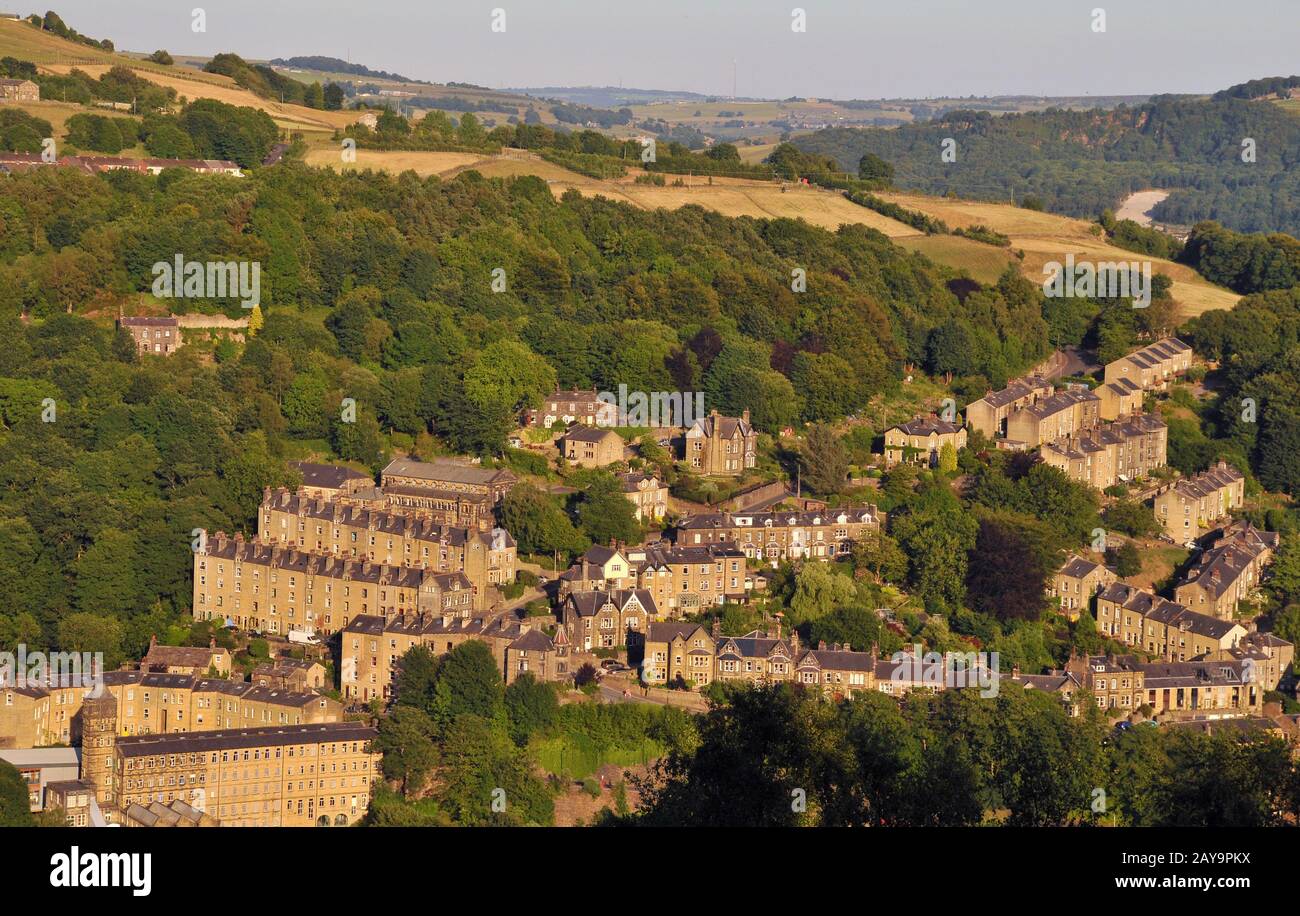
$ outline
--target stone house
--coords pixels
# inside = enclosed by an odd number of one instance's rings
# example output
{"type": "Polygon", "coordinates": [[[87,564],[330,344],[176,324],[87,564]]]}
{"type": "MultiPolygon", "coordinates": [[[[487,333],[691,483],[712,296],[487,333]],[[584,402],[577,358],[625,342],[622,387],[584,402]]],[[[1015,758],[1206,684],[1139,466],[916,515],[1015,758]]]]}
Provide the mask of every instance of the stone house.
{"type": "Polygon", "coordinates": [[[612,429],[574,426],[560,440],[560,451],[565,460],[571,464],[586,468],[596,468],[603,467],[623,461],[626,454],[626,447],[621,436],[612,429]]]}
{"type": "Polygon", "coordinates": [[[1071,556],[1060,570],[1054,575],[1049,596],[1058,600],[1061,611],[1071,620],[1077,619],[1083,611],[1092,611],[1093,598],[1106,587],[1117,580],[1117,576],[1103,564],[1092,562],[1079,556],[1071,556]]]}
{"type": "Polygon", "coordinates": [[[739,418],[722,416],[715,409],[707,416],[696,420],[685,435],[683,460],[691,471],[706,476],[738,476],[755,467],[756,462],[758,433],[750,423],[750,412],[746,409],[739,418]]]}
{"type": "Polygon", "coordinates": [[[1155,497],[1153,503],[1155,516],[1168,538],[1179,544],[1198,540],[1234,509],[1243,506],[1245,498],[1244,474],[1221,460],[1215,467],[1189,478],[1184,478],[1161,490],[1155,497]]]}
{"type": "Polygon", "coordinates": [[[893,467],[905,461],[928,467],[937,467],[940,453],[944,445],[952,445],[955,451],[965,447],[967,442],[967,431],[961,426],[932,416],[917,418],[887,429],[884,435],[884,450],[886,466],[893,467]]]}

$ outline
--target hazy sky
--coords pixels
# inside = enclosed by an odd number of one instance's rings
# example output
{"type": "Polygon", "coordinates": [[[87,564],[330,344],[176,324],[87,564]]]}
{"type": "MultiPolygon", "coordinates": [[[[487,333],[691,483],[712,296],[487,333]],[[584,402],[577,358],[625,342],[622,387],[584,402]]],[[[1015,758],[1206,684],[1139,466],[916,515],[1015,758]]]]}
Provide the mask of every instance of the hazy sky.
{"type": "Polygon", "coordinates": [[[740,96],[862,98],[986,94],[1098,95],[1212,91],[1254,77],[1290,74],[1300,69],[1300,2],[1293,0],[723,0],[316,0],[48,0],[77,31],[114,40],[120,49],[205,54],[229,50],[254,59],[320,53],[434,82],[461,81],[490,86],[618,85],[731,94],[733,58],[740,96]],[[207,33],[192,32],[191,9],[201,6],[207,14],[207,33]],[[506,10],[506,32],[494,34],[490,27],[494,8],[506,10]],[[806,33],[792,32],[792,10],[806,10],[806,33]],[[1106,32],[1092,31],[1093,9],[1105,9],[1106,32]]]}

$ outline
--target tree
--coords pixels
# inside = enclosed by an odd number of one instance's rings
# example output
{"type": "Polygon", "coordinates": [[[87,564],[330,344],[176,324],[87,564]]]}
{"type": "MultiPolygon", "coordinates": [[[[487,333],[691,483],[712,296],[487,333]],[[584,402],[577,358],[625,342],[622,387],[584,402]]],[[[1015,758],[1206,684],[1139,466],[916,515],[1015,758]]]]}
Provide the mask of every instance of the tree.
{"type": "Polygon", "coordinates": [[[952,474],[957,471],[958,463],[958,457],[956,447],[950,442],[944,442],[940,449],[938,459],[938,469],[941,473],[948,474],[952,474]]]}
{"type": "Polygon", "coordinates": [[[802,471],[802,481],[816,493],[834,495],[843,490],[848,475],[849,461],[848,454],[831,427],[821,424],[814,424],[808,428],[799,459],[802,471]]]}
{"type": "Polygon", "coordinates": [[[441,751],[441,785],[437,793],[439,802],[457,824],[468,826],[498,826],[551,825],[554,815],[554,805],[547,788],[534,773],[531,759],[499,729],[479,715],[466,714],[458,717],[449,725],[441,751]]]}
{"type": "Polygon", "coordinates": [[[166,66],[170,66],[174,64],[174,58],[165,50],[160,49],[152,53],[147,59],[151,62],[166,66]]]}
{"type": "Polygon", "coordinates": [[[520,552],[528,554],[550,554],[556,552],[571,555],[581,551],[586,546],[582,536],[556,501],[529,483],[519,483],[503,497],[498,509],[499,524],[510,532],[515,539],[520,552]]]}
{"type": "Polygon", "coordinates": [[[639,527],[635,514],[635,508],[623,493],[618,480],[612,474],[601,472],[592,477],[578,504],[577,514],[580,526],[592,541],[599,544],[609,544],[614,542],[634,543],[638,540],[639,527]]]}
{"type": "Polygon", "coordinates": [[[426,645],[414,645],[399,658],[393,681],[393,696],[395,704],[415,707],[429,713],[433,708],[434,689],[438,678],[439,660],[426,645]]]}
{"type": "Polygon", "coordinates": [[[324,108],[327,110],[341,110],[345,99],[345,92],[342,86],[335,82],[331,81],[324,86],[323,95],[324,108]]]}
{"type": "Polygon", "coordinates": [[[486,139],[485,133],[477,117],[473,113],[467,112],[461,116],[458,130],[459,140],[462,145],[469,146],[481,145],[486,139]]]}
{"type": "Polygon", "coordinates": [[[440,660],[431,700],[431,718],[443,731],[450,722],[462,716],[478,716],[489,721],[503,723],[505,719],[504,692],[501,675],[490,648],[482,640],[470,640],[455,647],[440,660]]]}
{"type": "Polygon", "coordinates": [[[1107,565],[1111,566],[1120,578],[1127,578],[1136,575],[1141,572],[1142,566],[1141,556],[1136,546],[1131,542],[1127,541],[1116,548],[1108,548],[1105,555],[1107,565]]]}
{"type": "Polygon", "coordinates": [[[58,623],[59,646],[61,650],[80,653],[103,653],[103,671],[117,668],[124,661],[123,642],[123,628],[117,619],[85,612],[77,612],[66,617],[58,623]]]}
{"type": "Polygon", "coordinates": [[[557,721],[559,705],[554,686],[538,681],[529,671],[520,676],[506,688],[504,700],[512,739],[521,747],[525,746],[532,735],[544,732],[557,721]]]}
{"type": "Polygon", "coordinates": [[[860,178],[867,181],[877,181],[887,185],[891,182],[894,176],[894,169],[892,165],[879,157],[869,152],[860,157],[858,170],[860,178]]]}
{"type": "Polygon", "coordinates": [[[875,584],[903,582],[908,570],[908,559],[894,538],[881,530],[871,530],[865,532],[854,544],[852,550],[853,563],[856,571],[870,575],[875,584]]]}
{"type": "Polygon", "coordinates": [[[785,684],[727,691],[726,702],[713,705],[699,720],[699,745],[693,753],[674,751],[658,764],[651,779],[635,780],[642,796],[642,821],[649,825],[759,827],[766,826],[839,825],[861,822],[852,800],[854,757],[838,736],[835,708],[813,691],[799,691],[785,684]]]}
{"type": "Polygon", "coordinates": [[[383,770],[386,778],[400,781],[402,793],[408,797],[418,793],[437,763],[438,755],[433,742],[436,731],[434,724],[423,710],[413,706],[397,705],[381,720],[375,742],[375,749],[383,754],[383,770]]]}
{"type": "Polygon", "coordinates": [[[908,557],[909,565],[908,583],[932,610],[955,606],[965,597],[969,552],[975,547],[979,524],[962,507],[948,487],[932,485],[899,515],[895,516],[891,528],[894,536],[908,557]]]}
{"type": "Polygon", "coordinates": [[[27,782],[13,765],[7,761],[0,759],[0,827],[17,827],[32,826],[34,822],[31,810],[27,782]]]}
{"type": "Polygon", "coordinates": [[[973,609],[1003,620],[1037,620],[1046,606],[1046,587],[1055,569],[1058,544],[1054,535],[1046,525],[1030,518],[1000,513],[987,515],[980,519],[975,548],[971,554],[967,584],[967,599],[973,609]]]}
{"type": "Polygon", "coordinates": [[[1122,500],[1113,504],[1105,511],[1105,524],[1111,529],[1136,538],[1148,537],[1157,534],[1161,530],[1150,507],[1134,500],[1122,500]]]}
{"type": "Polygon", "coordinates": [[[856,594],[852,579],[836,571],[831,564],[809,559],[804,563],[795,577],[795,586],[790,602],[790,608],[799,622],[816,620],[854,599],[856,594]]]}

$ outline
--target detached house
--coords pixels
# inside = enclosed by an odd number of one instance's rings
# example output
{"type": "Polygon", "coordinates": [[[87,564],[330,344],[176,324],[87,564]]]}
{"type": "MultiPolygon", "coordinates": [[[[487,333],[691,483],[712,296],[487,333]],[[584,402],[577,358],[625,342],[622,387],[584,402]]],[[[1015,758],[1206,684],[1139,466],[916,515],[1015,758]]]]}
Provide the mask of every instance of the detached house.
{"type": "Polygon", "coordinates": [[[639,473],[627,473],[619,475],[623,492],[628,500],[634,505],[637,520],[643,522],[652,522],[663,518],[667,512],[668,490],[656,476],[639,473]]]}
{"type": "Polygon", "coordinates": [[[905,461],[930,467],[937,466],[939,455],[944,445],[951,444],[956,451],[967,445],[967,433],[964,427],[932,416],[928,417],[918,417],[905,423],[890,428],[884,433],[886,466],[892,467],[905,461]]]}
{"type": "Polygon", "coordinates": [[[702,688],[712,682],[714,673],[715,639],[711,632],[700,624],[675,622],[665,623],[656,622],[649,625],[645,641],[642,680],[648,685],[661,685],[676,682],[679,676],[684,682],[702,688]]]}
{"type": "Polygon", "coordinates": [[[0,102],[36,102],[40,100],[40,86],[31,80],[7,79],[0,79],[0,102]]]}
{"type": "Polygon", "coordinates": [[[707,476],[739,476],[755,466],[757,450],[757,432],[750,423],[750,414],[748,410],[743,411],[740,418],[721,416],[715,409],[709,416],[698,419],[685,435],[685,451],[683,459],[692,472],[707,476]]]}
{"type": "Polygon", "coordinates": [[[564,435],[560,441],[561,453],[570,464],[586,468],[599,468],[622,461],[625,456],[625,448],[623,438],[612,429],[575,426],[564,435]]]}
{"type": "Polygon", "coordinates": [[[117,324],[131,335],[140,354],[148,353],[160,355],[170,355],[182,346],[182,334],[177,316],[145,317],[120,317],[117,324]]]}

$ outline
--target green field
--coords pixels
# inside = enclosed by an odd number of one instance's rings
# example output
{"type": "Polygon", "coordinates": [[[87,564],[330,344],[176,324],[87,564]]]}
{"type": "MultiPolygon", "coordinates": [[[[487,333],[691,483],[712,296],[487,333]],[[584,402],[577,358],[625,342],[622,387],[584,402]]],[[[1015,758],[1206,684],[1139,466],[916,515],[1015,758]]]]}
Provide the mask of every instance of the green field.
{"type": "Polygon", "coordinates": [[[609,764],[622,767],[643,766],[663,755],[665,749],[656,742],[647,740],[640,746],[632,748],[612,747],[601,750],[585,742],[578,742],[569,738],[559,737],[534,740],[529,746],[545,771],[549,773],[565,774],[575,779],[583,779],[593,774],[599,767],[609,764]]]}

